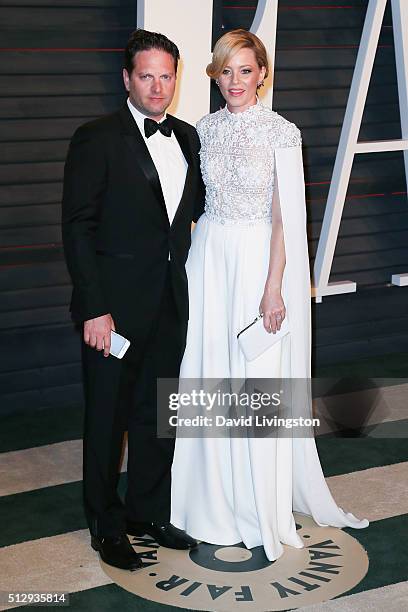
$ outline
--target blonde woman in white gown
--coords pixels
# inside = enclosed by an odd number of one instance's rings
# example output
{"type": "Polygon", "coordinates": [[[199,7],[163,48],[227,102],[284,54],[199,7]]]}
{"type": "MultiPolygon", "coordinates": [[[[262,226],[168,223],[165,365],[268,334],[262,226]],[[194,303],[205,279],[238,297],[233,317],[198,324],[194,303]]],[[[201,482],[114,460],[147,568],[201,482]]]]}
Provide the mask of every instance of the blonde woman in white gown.
{"type": "MultiPolygon", "coordinates": [[[[190,311],[186,348],[179,378],[310,378],[310,283],[306,231],[306,218],[300,130],[293,123],[261,104],[255,93],[269,72],[265,47],[256,36],[244,30],[235,30],[224,35],[217,43],[207,73],[215,79],[226,102],[225,108],[201,118],[197,126],[201,144],[201,166],[206,189],[205,211],[194,230],[187,265],[190,311]],[[288,317],[290,333],[253,361],[247,362],[237,342],[237,333],[257,315],[263,313],[264,326],[271,332],[279,328],[284,317],[288,317]]],[[[269,437],[263,438],[177,437],[172,472],[172,501],[171,522],[198,540],[220,545],[231,545],[241,542],[248,548],[263,545],[267,558],[272,561],[283,553],[283,544],[301,548],[304,544],[297,533],[293,511],[309,515],[320,525],[362,528],[368,525],[367,519],[360,520],[337,506],[326,484],[313,437],[283,438],[269,437]]]]}

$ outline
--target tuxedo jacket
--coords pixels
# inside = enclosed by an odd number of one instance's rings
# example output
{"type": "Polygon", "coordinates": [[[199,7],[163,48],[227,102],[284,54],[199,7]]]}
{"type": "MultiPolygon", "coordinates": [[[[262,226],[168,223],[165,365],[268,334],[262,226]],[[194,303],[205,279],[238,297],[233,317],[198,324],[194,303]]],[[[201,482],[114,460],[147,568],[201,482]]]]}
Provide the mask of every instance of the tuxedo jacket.
{"type": "Polygon", "coordinates": [[[71,310],[74,321],[84,321],[111,312],[117,331],[138,344],[143,344],[159,310],[168,269],[181,324],[186,326],[188,318],[188,290],[185,266],[191,239],[191,222],[196,221],[204,209],[204,189],[199,166],[199,139],[194,127],[169,115],[177,139],[188,165],[183,194],[174,218],[170,225],[158,174],[141,133],[127,105],[117,112],[78,127],[71,141],[65,166],[62,211],[62,234],[66,260],[73,284],[71,310]]]}

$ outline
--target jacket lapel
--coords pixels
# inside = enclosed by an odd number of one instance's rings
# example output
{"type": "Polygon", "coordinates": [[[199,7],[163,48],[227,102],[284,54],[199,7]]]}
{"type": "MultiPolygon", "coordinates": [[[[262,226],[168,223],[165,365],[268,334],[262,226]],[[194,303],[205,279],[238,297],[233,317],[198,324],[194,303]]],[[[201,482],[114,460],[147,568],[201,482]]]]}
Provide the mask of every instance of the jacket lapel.
{"type": "Polygon", "coordinates": [[[126,104],[119,112],[119,115],[122,126],[122,135],[127,145],[135,155],[140,167],[144,174],[165,214],[168,222],[167,210],[158,174],[145,142],[135,121],[126,104]]]}
{"type": "Polygon", "coordinates": [[[193,166],[193,159],[190,145],[188,137],[182,126],[177,119],[170,115],[167,115],[172,122],[173,130],[183,154],[188,165],[184,187],[181,199],[175,214],[172,224],[173,225],[182,211],[184,203],[187,199],[192,184],[193,166]]]}

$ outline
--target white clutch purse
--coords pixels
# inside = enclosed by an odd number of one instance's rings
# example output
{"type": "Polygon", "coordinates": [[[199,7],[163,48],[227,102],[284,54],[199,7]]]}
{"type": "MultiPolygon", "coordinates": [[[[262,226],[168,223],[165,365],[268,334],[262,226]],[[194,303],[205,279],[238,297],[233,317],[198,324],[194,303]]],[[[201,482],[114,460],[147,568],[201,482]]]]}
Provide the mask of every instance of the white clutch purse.
{"type": "Polygon", "coordinates": [[[281,339],[290,331],[286,316],[281,324],[281,328],[274,333],[273,332],[269,333],[264,328],[262,319],[263,315],[259,315],[256,319],[237,334],[238,343],[247,361],[251,361],[255,359],[281,339]]]}

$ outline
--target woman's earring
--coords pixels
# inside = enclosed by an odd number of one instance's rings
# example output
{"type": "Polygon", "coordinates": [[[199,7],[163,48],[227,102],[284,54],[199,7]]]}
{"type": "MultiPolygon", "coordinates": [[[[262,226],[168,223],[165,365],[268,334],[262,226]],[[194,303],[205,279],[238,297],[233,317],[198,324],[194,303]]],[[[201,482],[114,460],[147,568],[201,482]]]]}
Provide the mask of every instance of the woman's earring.
{"type": "Polygon", "coordinates": [[[215,82],[217,86],[219,86],[219,82],[216,78],[215,82]]]}
{"type": "Polygon", "coordinates": [[[258,88],[264,86],[264,81],[262,80],[261,82],[257,84],[257,86],[258,88]]]}

